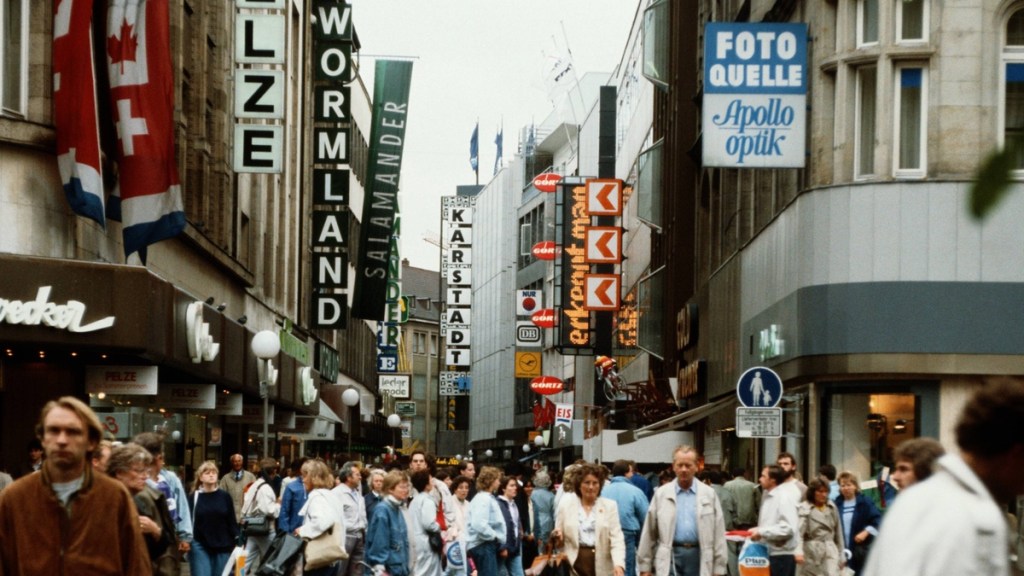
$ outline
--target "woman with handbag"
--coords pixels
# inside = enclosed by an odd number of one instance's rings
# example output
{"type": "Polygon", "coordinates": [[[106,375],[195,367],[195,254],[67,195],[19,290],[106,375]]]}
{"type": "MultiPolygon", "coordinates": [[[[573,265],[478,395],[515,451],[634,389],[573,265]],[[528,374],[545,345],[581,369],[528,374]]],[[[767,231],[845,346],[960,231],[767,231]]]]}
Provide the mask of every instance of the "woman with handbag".
{"type": "Polygon", "coordinates": [[[828,497],[830,489],[828,479],[817,478],[809,481],[805,501],[799,504],[800,531],[803,543],[804,561],[798,568],[799,576],[839,576],[841,569],[846,564],[842,554],[843,544],[842,529],[838,512],[833,502],[828,497]]]}
{"type": "Polygon", "coordinates": [[[411,479],[412,485],[418,492],[411,502],[410,511],[412,540],[415,557],[413,576],[440,576],[442,571],[440,554],[443,550],[443,540],[440,527],[437,521],[437,506],[430,492],[435,489],[432,484],[429,470],[421,470],[412,474],[411,479]]]}
{"type": "Polygon", "coordinates": [[[233,501],[230,495],[218,486],[218,469],[216,463],[211,460],[201,464],[197,471],[193,494],[188,498],[193,520],[193,541],[188,556],[191,576],[220,576],[235,546],[239,533],[233,501]]]}
{"type": "Polygon", "coordinates": [[[278,463],[272,458],[264,458],[260,461],[261,473],[257,480],[247,488],[243,497],[242,512],[242,533],[245,539],[246,563],[246,574],[255,574],[267,552],[275,532],[274,527],[280,508],[272,484],[268,481],[278,468],[278,463]]]}
{"type": "Polygon", "coordinates": [[[300,512],[304,523],[295,531],[296,535],[306,540],[305,565],[304,576],[332,576],[337,568],[337,561],[346,557],[344,550],[344,540],[345,534],[342,503],[329,491],[335,486],[334,475],[324,462],[317,460],[310,460],[303,467],[303,481],[308,494],[306,502],[300,512]],[[335,544],[333,550],[322,556],[312,549],[324,547],[330,548],[329,544],[335,544]]]}
{"type": "Polygon", "coordinates": [[[860,484],[856,475],[848,471],[844,471],[837,478],[840,489],[840,495],[834,500],[840,515],[846,549],[850,551],[848,566],[855,574],[859,573],[866,560],[869,548],[874,538],[878,533],[878,527],[881,520],[881,513],[872,501],[860,492],[860,484]]]}
{"type": "Polygon", "coordinates": [[[625,540],[621,528],[616,501],[598,497],[604,480],[604,468],[587,463],[579,464],[575,474],[575,498],[564,500],[558,510],[554,529],[550,538],[558,545],[562,546],[573,576],[623,576],[625,568],[625,540]]]}
{"type": "Polygon", "coordinates": [[[410,489],[409,477],[402,470],[393,470],[385,475],[381,488],[384,498],[374,508],[372,516],[369,520],[364,557],[367,565],[366,576],[378,576],[386,570],[390,576],[409,576],[409,567],[408,530],[402,510],[405,501],[408,497],[410,489]]]}

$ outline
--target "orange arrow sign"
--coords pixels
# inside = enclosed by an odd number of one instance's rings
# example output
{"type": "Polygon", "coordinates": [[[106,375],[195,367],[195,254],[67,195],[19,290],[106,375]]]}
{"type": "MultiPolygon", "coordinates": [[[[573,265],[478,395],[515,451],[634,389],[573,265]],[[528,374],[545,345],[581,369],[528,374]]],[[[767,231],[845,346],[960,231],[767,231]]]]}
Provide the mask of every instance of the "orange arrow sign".
{"type": "Polygon", "coordinates": [[[600,311],[615,311],[620,308],[621,278],[618,274],[589,274],[584,276],[586,291],[585,309],[600,311]]]}
{"type": "Polygon", "coordinates": [[[615,179],[590,179],[586,181],[587,191],[587,211],[589,215],[596,215],[619,216],[622,212],[622,181],[615,179]]]}
{"type": "Polygon", "coordinates": [[[586,248],[584,262],[594,264],[617,264],[621,262],[621,255],[622,235],[621,228],[617,227],[601,226],[603,227],[589,227],[585,229],[585,242],[586,248]]]}

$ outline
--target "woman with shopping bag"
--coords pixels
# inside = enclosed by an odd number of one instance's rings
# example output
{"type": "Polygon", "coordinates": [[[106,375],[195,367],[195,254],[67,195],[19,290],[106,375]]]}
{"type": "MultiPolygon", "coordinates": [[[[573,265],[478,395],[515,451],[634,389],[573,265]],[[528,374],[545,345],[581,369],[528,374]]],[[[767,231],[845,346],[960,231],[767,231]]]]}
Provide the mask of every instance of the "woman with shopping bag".
{"type": "Polygon", "coordinates": [[[303,574],[307,576],[332,576],[337,568],[337,561],[346,557],[344,550],[344,538],[345,534],[342,503],[329,491],[334,487],[334,475],[324,462],[317,460],[310,460],[303,467],[303,481],[308,494],[306,502],[300,512],[304,524],[295,530],[297,535],[307,541],[304,555],[306,564],[303,574]],[[323,556],[318,552],[314,552],[313,548],[326,550],[323,556]]]}
{"type": "Polygon", "coordinates": [[[272,474],[276,474],[278,463],[274,458],[264,458],[260,461],[261,473],[257,480],[245,490],[242,507],[242,533],[245,540],[246,574],[255,574],[267,552],[275,533],[274,527],[280,508],[272,485],[268,481],[272,474]]]}

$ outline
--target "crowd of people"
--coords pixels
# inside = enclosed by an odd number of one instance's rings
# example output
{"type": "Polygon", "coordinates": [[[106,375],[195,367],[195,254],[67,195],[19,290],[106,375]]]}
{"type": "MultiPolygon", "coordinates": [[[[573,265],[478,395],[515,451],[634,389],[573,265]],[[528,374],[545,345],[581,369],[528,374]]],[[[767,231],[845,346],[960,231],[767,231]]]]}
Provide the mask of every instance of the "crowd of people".
{"type": "Polygon", "coordinates": [[[273,557],[283,533],[309,541],[334,534],[345,550],[331,562],[317,566],[297,564],[292,574],[323,576],[541,576],[540,567],[561,563],[560,573],[575,576],[740,576],[747,545],[762,544],[771,576],[927,575],[954,574],[1007,576],[1020,568],[1010,545],[1014,534],[1019,547],[1019,524],[1007,525],[1007,511],[1024,490],[1024,389],[1009,382],[981,387],[968,403],[955,431],[959,454],[948,454],[936,440],[916,437],[896,447],[892,480],[900,492],[881,511],[854,473],[825,465],[804,484],[794,456],[784,451],[751,482],[745,470],[702,470],[702,457],[694,446],[679,446],[670,456],[672,465],[648,480],[631,461],[618,460],[609,467],[580,460],[559,471],[513,463],[502,469],[465,460],[453,468],[439,468],[432,456],[419,450],[383,470],[353,460],[337,466],[319,459],[298,459],[282,477],[277,460],[265,457],[250,471],[242,455],[234,454],[224,475],[213,460],[198,466],[190,492],[164,464],[162,436],[142,433],[126,444],[104,441],[99,421],[87,404],[68,396],[45,405],[38,428],[41,452],[31,472],[0,487],[0,576],[67,574],[180,575],[184,557],[192,576],[220,576],[243,548],[246,574],[253,575],[273,557]]]}

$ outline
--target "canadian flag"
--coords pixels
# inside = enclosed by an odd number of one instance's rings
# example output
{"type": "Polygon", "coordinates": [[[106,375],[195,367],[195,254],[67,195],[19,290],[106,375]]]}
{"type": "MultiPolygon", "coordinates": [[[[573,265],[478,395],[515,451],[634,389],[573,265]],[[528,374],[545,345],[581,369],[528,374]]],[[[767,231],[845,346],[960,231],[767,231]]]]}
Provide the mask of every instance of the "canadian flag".
{"type": "Polygon", "coordinates": [[[137,252],[144,264],[147,245],[178,235],[184,228],[185,220],[175,157],[173,121],[174,99],[169,36],[169,8],[167,0],[108,0],[106,48],[112,115],[116,131],[120,205],[125,255],[137,252]]]}
{"type": "Polygon", "coordinates": [[[104,224],[104,192],[101,167],[91,28],[93,0],[58,0],[54,2],[53,45],[53,77],[58,167],[67,200],[73,212],[104,224]]]}

